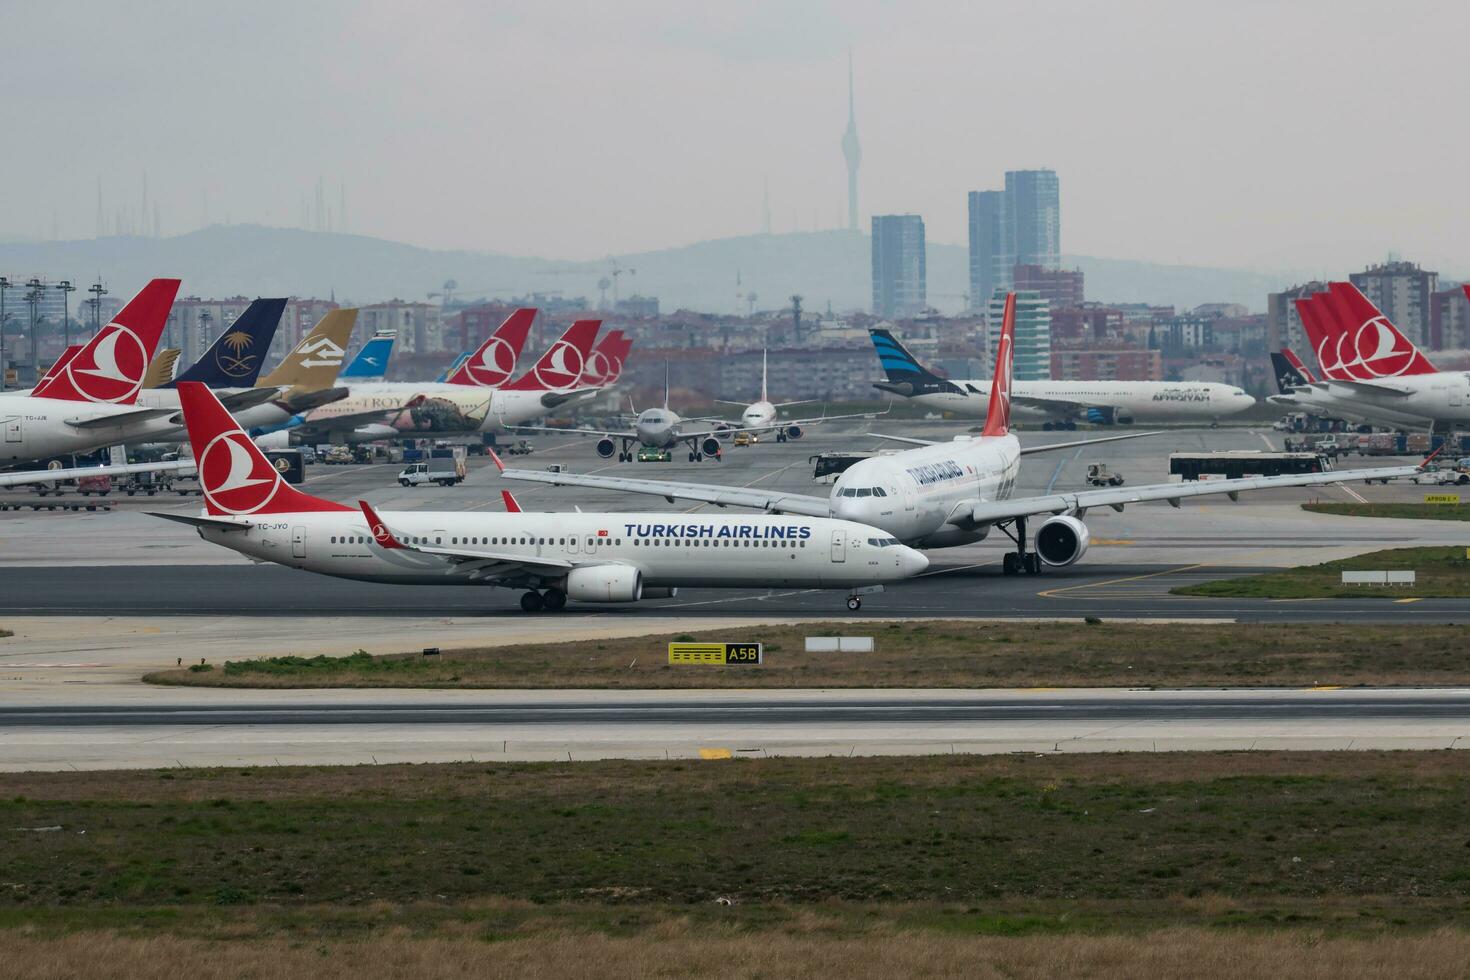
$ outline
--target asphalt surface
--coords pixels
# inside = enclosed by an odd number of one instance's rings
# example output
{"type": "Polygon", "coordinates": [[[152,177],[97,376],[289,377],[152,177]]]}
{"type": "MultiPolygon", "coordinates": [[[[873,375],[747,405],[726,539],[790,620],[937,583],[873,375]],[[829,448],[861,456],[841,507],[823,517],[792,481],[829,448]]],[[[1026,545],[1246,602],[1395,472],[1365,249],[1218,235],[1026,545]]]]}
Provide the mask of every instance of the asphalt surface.
{"type": "Polygon", "coordinates": [[[278,703],[274,704],[203,703],[143,705],[0,706],[0,728],[58,728],[139,726],[266,725],[314,726],[375,724],[406,725],[628,726],[669,725],[853,726],[902,724],[945,725],[998,722],[1007,724],[1064,722],[1075,724],[1282,722],[1470,721],[1470,692],[1224,692],[1212,695],[1130,691],[1107,694],[1049,697],[1045,693],[845,698],[747,696],[740,699],[622,699],[613,694],[594,701],[559,700],[553,692],[528,702],[355,703],[343,704],[278,703]]]}

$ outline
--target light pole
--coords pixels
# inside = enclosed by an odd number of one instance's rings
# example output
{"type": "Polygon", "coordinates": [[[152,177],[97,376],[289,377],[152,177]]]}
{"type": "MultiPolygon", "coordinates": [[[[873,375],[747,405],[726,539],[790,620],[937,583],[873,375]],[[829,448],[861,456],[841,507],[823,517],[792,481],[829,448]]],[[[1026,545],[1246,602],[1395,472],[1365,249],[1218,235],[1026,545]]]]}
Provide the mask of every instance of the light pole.
{"type": "Polygon", "coordinates": [[[0,391],[6,390],[7,364],[4,352],[5,328],[9,318],[4,309],[5,293],[12,285],[7,277],[0,276],[0,391]]]}
{"type": "Polygon", "coordinates": [[[60,280],[54,287],[63,293],[63,321],[65,346],[70,347],[69,297],[69,293],[77,290],[70,280],[60,280]]]}
{"type": "Polygon", "coordinates": [[[100,303],[102,296],[106,295],[107,291],[99,278],[87,291],[92,294],[92,298],[88,301],[92,307],[92,325],[94,335],[100,328],[100,303]]]}
{"type": "Polygon", "coordinates": [[[31,379],[33,384],[40,379],[39,363],[39,345],[37,308],[43,294],[44,284],[38,277],[34,277],[26,282],[28,289],[25,299],[29,307],[31,379]]]}

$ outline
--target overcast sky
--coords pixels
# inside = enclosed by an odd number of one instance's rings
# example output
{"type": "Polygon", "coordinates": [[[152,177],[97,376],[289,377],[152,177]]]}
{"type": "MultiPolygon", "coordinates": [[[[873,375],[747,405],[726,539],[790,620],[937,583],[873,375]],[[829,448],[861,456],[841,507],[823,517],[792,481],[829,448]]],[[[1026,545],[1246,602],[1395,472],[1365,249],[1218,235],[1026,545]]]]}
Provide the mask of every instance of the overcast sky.
{"type": "Polygon", "coordinates": [[[302,202],[322,176],[334,211],[345,183],[347,230],[424,245],[584,259],[760,231],[763,181],[769,181],[774,231],[834,227],[845,208],[845,171],[839,143],[846,121],[847,48],[854,50],[861,164],[859,213],[920,212],[932,241],[965,242],[965,192],[1001,185],[1005,169],[1052,167],[1061,175],[1064,252],[1181,263],[1340,272],[1393,252],[1448,270],[1468,268],[1470,127],[1464,115],[1470,76],[1470,4],[1462,2],[1143,2],[1136,0],[1007,3],[691,2],[510,3],[452,2],[95,2],[0,0],[0,87],[6,102],[0,238],[93,236],[99,174],[107,209],[138,208],[144,171],[166,235],[212,221],[300,225],[302,202]]]}

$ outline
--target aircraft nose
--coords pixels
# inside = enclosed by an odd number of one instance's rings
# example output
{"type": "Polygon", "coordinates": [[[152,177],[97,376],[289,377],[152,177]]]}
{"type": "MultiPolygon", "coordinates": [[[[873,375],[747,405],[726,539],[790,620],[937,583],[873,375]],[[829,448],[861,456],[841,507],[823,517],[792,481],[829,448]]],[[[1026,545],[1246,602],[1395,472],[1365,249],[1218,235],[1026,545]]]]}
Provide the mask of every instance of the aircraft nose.
{"type": "Polygon", "coordinates": [[[928,558],[921,552],[907,546],[900,546],[899,564],[906,576],[916,575],[926,570],[929,564],[928,558]]]}

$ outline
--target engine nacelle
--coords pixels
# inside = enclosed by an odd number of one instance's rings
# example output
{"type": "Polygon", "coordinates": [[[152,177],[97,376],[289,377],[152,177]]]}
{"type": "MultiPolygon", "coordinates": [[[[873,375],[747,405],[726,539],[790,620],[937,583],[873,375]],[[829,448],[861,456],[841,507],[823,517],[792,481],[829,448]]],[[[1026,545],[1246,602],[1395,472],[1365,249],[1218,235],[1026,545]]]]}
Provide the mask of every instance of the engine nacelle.
{"type": "Polygon", "coordinates": [[[1114,416],[1115,423],[1121,425],[1131,425],[1135,424],[1135,418],[1130,414],[1120,411],[1115,411],[1114,416]]]}
{"type": "Polygon", "coordinates": [[[673,598],[677,597],[679,591],[677,587],[657,587],[655,588],[645,588],[642,593],[642,599],[654,599],[673,598]]]}
{"type": "Polygon", "coordinates": [[[1049,518],[1035,533],[1035,550],[1045,564],[1059,567],[1073,564],[1085,554],[1090,542],[1090,532],[1081,520],[1065,514],[1049,518]]]}
{"type": "Polygon", "coordinates": [[[611,458],[616,452],[616,445],[613,439],[603,437],[596,443],[596,451],[601,458],[611,458]]]}
{"type": "Polygon", "coordinates": [[[571,570],[566,579],[566,594],[570,599],[589,602],[635,602],[643,597],[641,572],[631,566],[610,564],[577,567],[571,570]]]}
{"type": "Polygon", "coordinates": [[[706,437],[701,444],[701,449],[704,454],[713,456],[719,454],[721,450],[720,441],[714,437],[706,437]]]}
{"type": "Polygon", "coordinates": [[[381,424],[368,424],[357,428],[343,437],[343,443],[354,445],[402,437],[403,433],[392,426],[381,424]]]}
{"type": "Polygon", "coordinates": [[[790,425],[786,427],[786,435],[788,439],[795,440],[802,438],[804,431],[799,425],[790,425]]]}
{"type": "Polygon", "coordinates": [[[289,430],[282,429],[277,431],[264,434],[254,439],[255,444],[263,450],[274,450],[291,448],[291,434],[289,430]]]}

